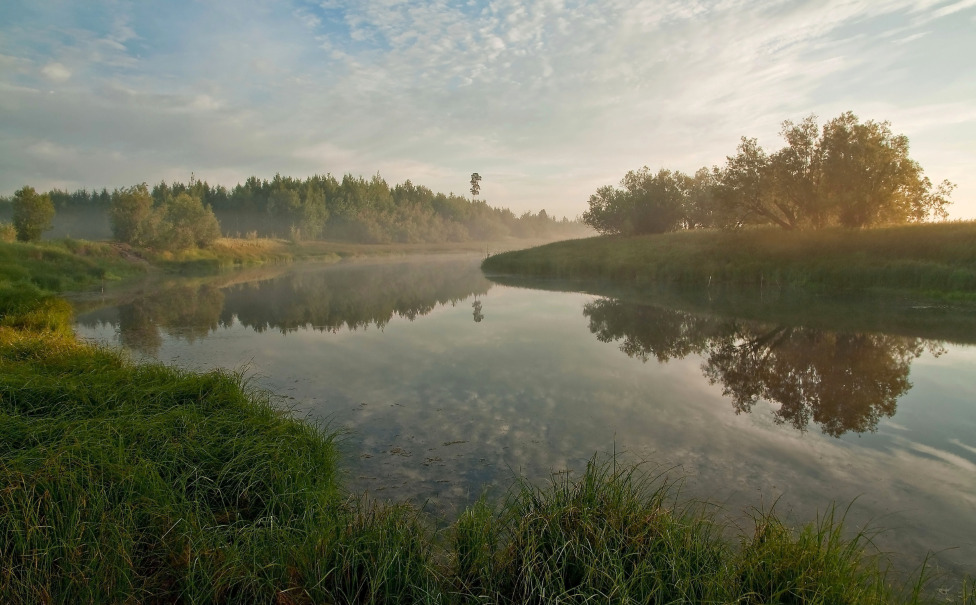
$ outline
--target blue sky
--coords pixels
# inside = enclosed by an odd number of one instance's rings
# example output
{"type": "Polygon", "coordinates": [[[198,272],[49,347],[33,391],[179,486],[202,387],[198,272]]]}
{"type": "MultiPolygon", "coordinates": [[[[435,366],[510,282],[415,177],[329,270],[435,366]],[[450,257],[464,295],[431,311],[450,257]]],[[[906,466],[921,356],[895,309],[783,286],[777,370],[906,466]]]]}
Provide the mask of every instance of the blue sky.
{"type": "Polygon", "coordinates": [[[410,179],[439,191],[465,193],[470,172],[482,173],[482,196],[494,205],[576,217],[598,186],[616,183],[625,172],[645,165],[689,171],[724,162],[743,135],[757,137],[768,150],[779,147],[780,122],[816,114],[824,121],[850,109],[863,119],[886,120],[912,141],[912,153],[935,183],[945,178],[958,184],[950,216],[976,219],[976,22],[976,0],[625,0],[319,1],[210,0],[61,2],[6,0],[0,21],[0,194],[7,195],[26,183],[41,189],[115,186],[196,177],[231,186],[251,175],[380,174],[392,183],[410,179]]]}

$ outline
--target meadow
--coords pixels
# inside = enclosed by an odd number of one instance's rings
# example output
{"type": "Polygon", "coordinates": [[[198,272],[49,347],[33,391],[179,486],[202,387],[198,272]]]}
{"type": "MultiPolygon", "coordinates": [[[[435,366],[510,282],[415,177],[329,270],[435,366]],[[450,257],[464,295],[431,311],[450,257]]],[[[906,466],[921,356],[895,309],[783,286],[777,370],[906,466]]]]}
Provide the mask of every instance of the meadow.
{"type": "Polygon", "coordinates": [[[696,285],[733,284],[798,287],[819,291],[908,291],[944,298],[971,298],[976,292],[976,221],[920,224],[859,230],[837,228],[789,231],[776,228],[753,228],[729,231],[697,230],[642,236],[606,236],[559,242],[530,249],[491,256],[482,265],[487,274],[625,282],[633,284],[668,283],[696,285]]]}

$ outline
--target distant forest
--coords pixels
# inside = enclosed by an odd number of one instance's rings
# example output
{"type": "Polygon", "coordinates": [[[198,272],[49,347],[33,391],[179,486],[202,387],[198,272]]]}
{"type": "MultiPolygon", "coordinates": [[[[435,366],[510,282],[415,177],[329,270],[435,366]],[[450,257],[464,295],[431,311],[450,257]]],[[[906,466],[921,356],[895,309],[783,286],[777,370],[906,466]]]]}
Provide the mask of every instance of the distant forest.
{"type": "MultiPolygon", "coordinates": [[[[366,243],[429,243],[495,240],[508,237],[525,238],[567,238],[592,234],[591,230],[579,221],[551,216],[544,210],[516,215],[510,209],[490,207],[487,202],[458,195],[438,193],[409,181],[391,186],[377,174],[369,179],[347,175],[340,179],[328,174],[311,176],[303,180],[277,175],[271,180],[252,177],[230,189],[191,177],[189,182],[161,182],[145,190],[151,195],[154,206],[162,207],[183,194],[196,198],[212,211],[219,222],[221,235],[228,237],[277,237],[298,240],[333,240],[366,243]]],[[[78,190],[73,193],[57,189],[47,192],[56,209],[53,228],[45,233],[46,238],[70,237],[92,239],[108,239],[114,236],[111,215],[113,200],[142,188],[138,185],[127,189],[78,190]]],[[[0,222],[12,220],[12,198],[0,198],[0,222]]]]}

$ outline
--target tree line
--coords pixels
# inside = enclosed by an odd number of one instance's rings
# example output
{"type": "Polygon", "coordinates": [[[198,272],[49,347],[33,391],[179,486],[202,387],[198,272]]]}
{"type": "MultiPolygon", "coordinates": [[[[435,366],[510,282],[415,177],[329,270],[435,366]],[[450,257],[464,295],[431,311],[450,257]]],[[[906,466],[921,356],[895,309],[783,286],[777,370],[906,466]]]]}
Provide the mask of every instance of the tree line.
{"type": "MultiPolygon", "coordinates": [[[[369,179],[347,175],[339,179],[330,174],[298,179],[277,175],[271,180],[252,177],[230,189],[191,177],[190,182],[161,182],[151,187],[144,183],[108,192],[80,190],[72,194],[57,189],[40,195],[27,186],[8,199],[14,207],[29,190],[31,204],[76,213],[108,213],[114,239],[135,245],[170,250],[193,246],[206,246],[222,235],[246,237],[285,237],[297,240],[325,239],[369,243],[434,243],[501,239],[505,237],[571,237],[587,231],[580,221],[557,220],[544,210],[516,215],[509,209],[491,207],[486,201],[437,192],[409,181],[391,186],[378,174],[369,179]]],[[[38,239],[41,233],[34,229],[22,239],[38,239]]],[[[41,231],[50,227],[50,218],[39,223],[41,231]]]]}
{"type": "Polygon", "coordinates": [[[787,230],[840,226],[858,228],[945,218],[954,185],[945,180],[935,187],[917,162],[909,157],[909,138],[894,134],[888,122],[861,121],[848,111],[820,126],[813,115],[798,123],[783,121],[781,133],[786,145],[772,154],[763,149],[754,138],[743,137],[734,155],[727,156],[725,166],[703,167],[692,175],[666,169],[653,172],[647,167],[628,172],[620,182],[621,188],[606,185],[590,196],[583,221],[604,234],[634,235],[700,228],[734,228],[750,225],[775,225],[787,230]]]}

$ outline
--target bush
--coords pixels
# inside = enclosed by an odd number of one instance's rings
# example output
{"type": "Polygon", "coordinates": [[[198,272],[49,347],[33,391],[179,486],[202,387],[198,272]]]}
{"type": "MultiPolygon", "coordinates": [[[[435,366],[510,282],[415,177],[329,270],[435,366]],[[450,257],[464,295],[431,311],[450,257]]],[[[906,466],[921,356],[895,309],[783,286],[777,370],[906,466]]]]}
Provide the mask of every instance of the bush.
{"type": "Polygon", "coordinates": [[[10,243],[16,241],[16,231],[13,225],[9,223],[0,222],[0,242],[10,243]]]}

